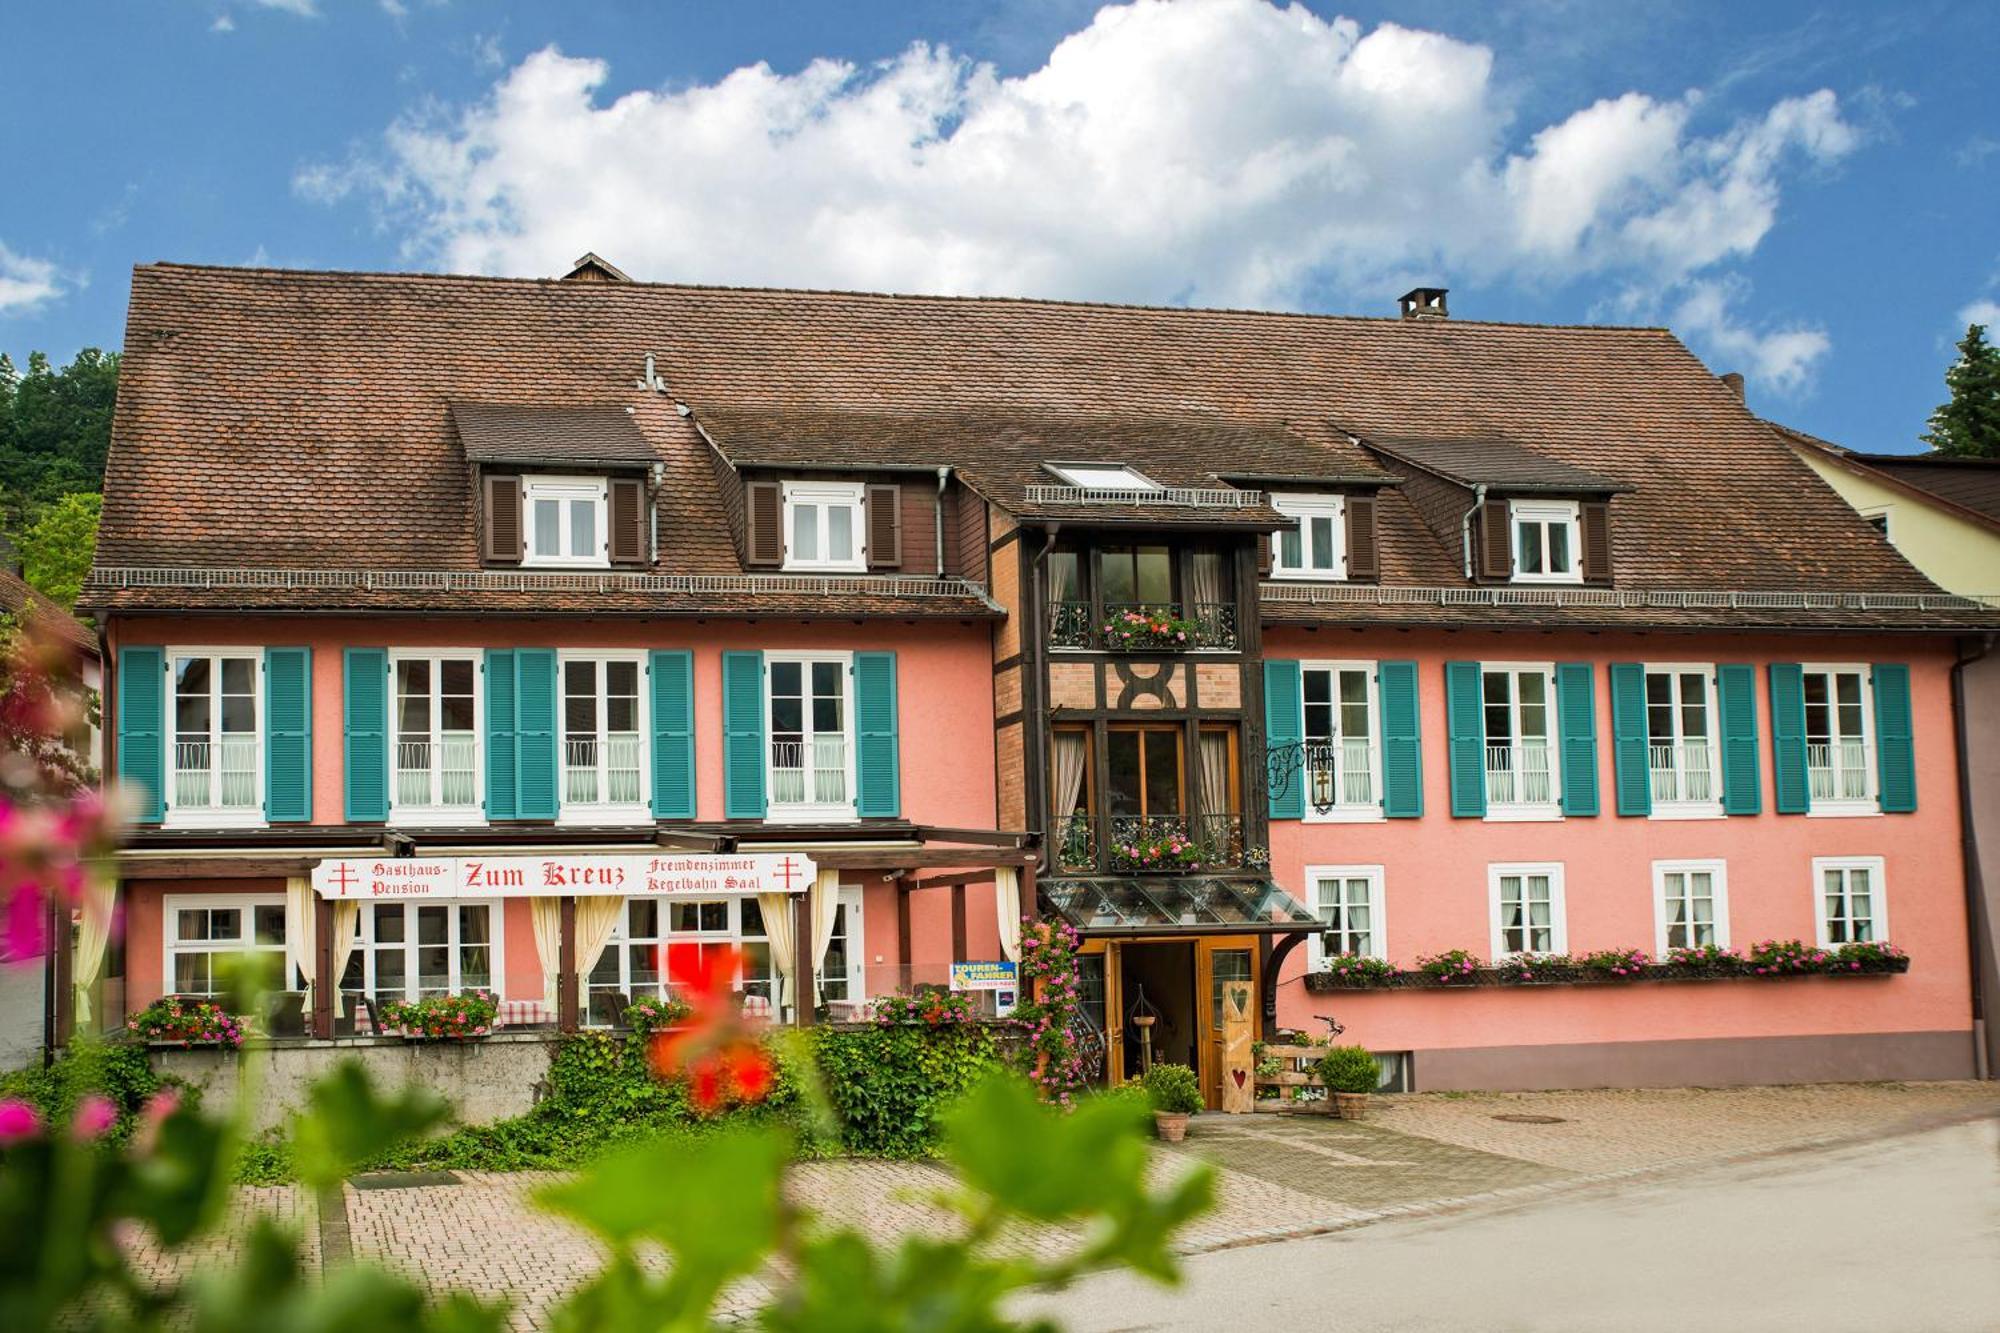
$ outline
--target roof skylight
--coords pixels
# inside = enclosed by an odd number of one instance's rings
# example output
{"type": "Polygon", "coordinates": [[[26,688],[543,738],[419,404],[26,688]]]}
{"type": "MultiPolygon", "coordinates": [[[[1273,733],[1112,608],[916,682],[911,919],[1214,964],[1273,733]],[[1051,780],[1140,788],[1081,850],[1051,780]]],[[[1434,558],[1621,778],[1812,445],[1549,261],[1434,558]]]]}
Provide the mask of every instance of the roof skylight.
{"type": "Polygon", "coordinates": [[[1072,486],[1089,490],[1134,491],[1147,491],[1161,489],[1158,484],[1131,467],[1114,463],[1047,463],[1049,470],[1072,486]]]}

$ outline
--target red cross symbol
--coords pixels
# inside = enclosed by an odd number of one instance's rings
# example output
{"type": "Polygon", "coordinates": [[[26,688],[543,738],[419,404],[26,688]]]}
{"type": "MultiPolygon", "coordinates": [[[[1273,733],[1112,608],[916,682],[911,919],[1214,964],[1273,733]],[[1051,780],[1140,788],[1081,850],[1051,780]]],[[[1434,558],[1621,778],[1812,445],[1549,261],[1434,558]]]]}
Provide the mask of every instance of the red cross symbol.
{"type": "Polygon", "coordinates": [[[781,863],[778,873],[785,892],[792,891],[794,880],[798,877],[799,868],[788,854],[781,863]]]}
{"type": "Polygon", "coordinates": [[[350,865],[345,862],[338,862],[332,876],[333,882],[340,892],[339,896],[345,896],[347,891],[356,881],[356,876],[350,865]]]}

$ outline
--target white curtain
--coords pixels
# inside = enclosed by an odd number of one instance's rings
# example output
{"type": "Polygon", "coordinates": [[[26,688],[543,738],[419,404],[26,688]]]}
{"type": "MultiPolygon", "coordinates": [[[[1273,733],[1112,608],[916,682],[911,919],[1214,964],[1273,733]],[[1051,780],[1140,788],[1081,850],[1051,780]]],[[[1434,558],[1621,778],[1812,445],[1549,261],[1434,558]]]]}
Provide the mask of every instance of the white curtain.
{"type": "Polygon", "coordinates": [[[1229,747],[1227,733],[1205,732],[1200,737],[1198,751],[1199,756],[1198,777],[1201,806],[1204,816],[1222,816],[1235,813],[1229,799],[1229,747]]]}
{"type": "Polygon", "coordinates": [[[73,968],[73,1024],[79,1031],[91,1016],[91,990],[97,982],[106,957],[114,911],[117,887],[115,879],[93,877],[87,880],[83,891],[80,929],[77,937],[73,968]]]}
{"type": "Polygon", "coordinates": [[[339,987],[359,937],[361,903],[352,901],[338,901],[333,906],[333,923],[332,972],[326,983],[331,989],[337,1014],[344,1013],[345,998],[339,987]]]}
{"type": "Polygon", "coordinates": [[[579,897],[577,901],[576,924],[578,977],[587,980],[624,915],[626,898],[608,897],[579,897]]]}
{"type": "Polygon", "coordinates": [[[543,981],[543,1004],[553,1013],[559,1005],[558,993],[561,923],[561,899],[552,897],[537,897],[530,900],[531,927],[537,950],[543,981]]]}
{"type": "Polygon", "coordinates": [[[1193,605],[1189,609],[1191,614],[1198,605],[1218,605],[1224,600],[1222,590],[1222,559],[1219,553],[1210,551],[1199,551],[1194,554],[1190,565],[1189,600],[1193,605]]]}
{"type": "Polygon", "coordinates": [[[285,934],[287,959],[302,979],[309,996],[315,979],[317,952],[315,934],[317,899],[308,877],[296,876],[287,879],[285,894],[285,934]]]}
{"type": "Polygon", "coordinates": [[[1003,955],[1009,961],[1019,962],[1022,919],[1022,908],[1018,868],[1004,866],[995,868],[995,895],[999,940],[1003,955]]]}
{"type": "Polygon", "coordinates": [[[1085,736],[1079,731],[1057,731],[1053,739],[1055,816],[1058,820],[1065,819],[1077,809],[1083,788],[1086,748],[1085,736]]]}
{"type": "Polygon", "coordinates": [[[797,967],[795,917],[792,894],[768,893],[757,896],[774,969],[777,975],[772,1007],[774,1018],[781,1018],[787,998],[796,1004],[803,991],[797,986],[797,967]]]}
{"type": "MultiPolygon", "coordinates": [[[[819,974],[830,943],[840,898],[840,871],[824,869],[818,872],[812,890],[812,1001],[816,1006],[819,1000],[819,974]]],[[[849,948],[859,947],[857,942],[849,948]]]]}

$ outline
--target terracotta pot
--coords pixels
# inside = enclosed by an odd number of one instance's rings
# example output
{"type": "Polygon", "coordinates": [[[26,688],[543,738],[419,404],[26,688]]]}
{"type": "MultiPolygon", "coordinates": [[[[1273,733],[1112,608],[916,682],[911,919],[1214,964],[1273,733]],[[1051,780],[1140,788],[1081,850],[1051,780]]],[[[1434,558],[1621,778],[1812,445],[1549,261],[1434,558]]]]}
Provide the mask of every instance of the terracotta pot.
{"type": "Polygon", "coordinates": [[[1337,1091],[1333,1094],[1337,1116],[1345,1120],[1360,1120],[1364,1118],[1370,1094],[1337,1091]]]}
{"type": "Polygon", "coordinates": [[[1158,1137],[1165,1142],[1181,1142],[1185,1138],[1190,1117],[1184,1113],[1174,1113],[1155,1111],[1154,1118],[1158,1137]]]}

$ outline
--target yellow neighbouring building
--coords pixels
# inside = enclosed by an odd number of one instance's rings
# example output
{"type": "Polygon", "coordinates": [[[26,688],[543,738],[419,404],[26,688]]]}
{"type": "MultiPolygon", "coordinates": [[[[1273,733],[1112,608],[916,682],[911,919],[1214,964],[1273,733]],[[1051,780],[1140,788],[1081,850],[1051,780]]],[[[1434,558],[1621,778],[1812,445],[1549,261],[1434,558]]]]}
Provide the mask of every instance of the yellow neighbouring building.
{"type": "Polygon", "coordinates": [[[1773,422],[1771,426],[1793,451],[1859,513],[1876,525],[1912,564],[1946,591],[1965,596],[2000,600],[2000,460],[1860,453],[1773,422]]]}

